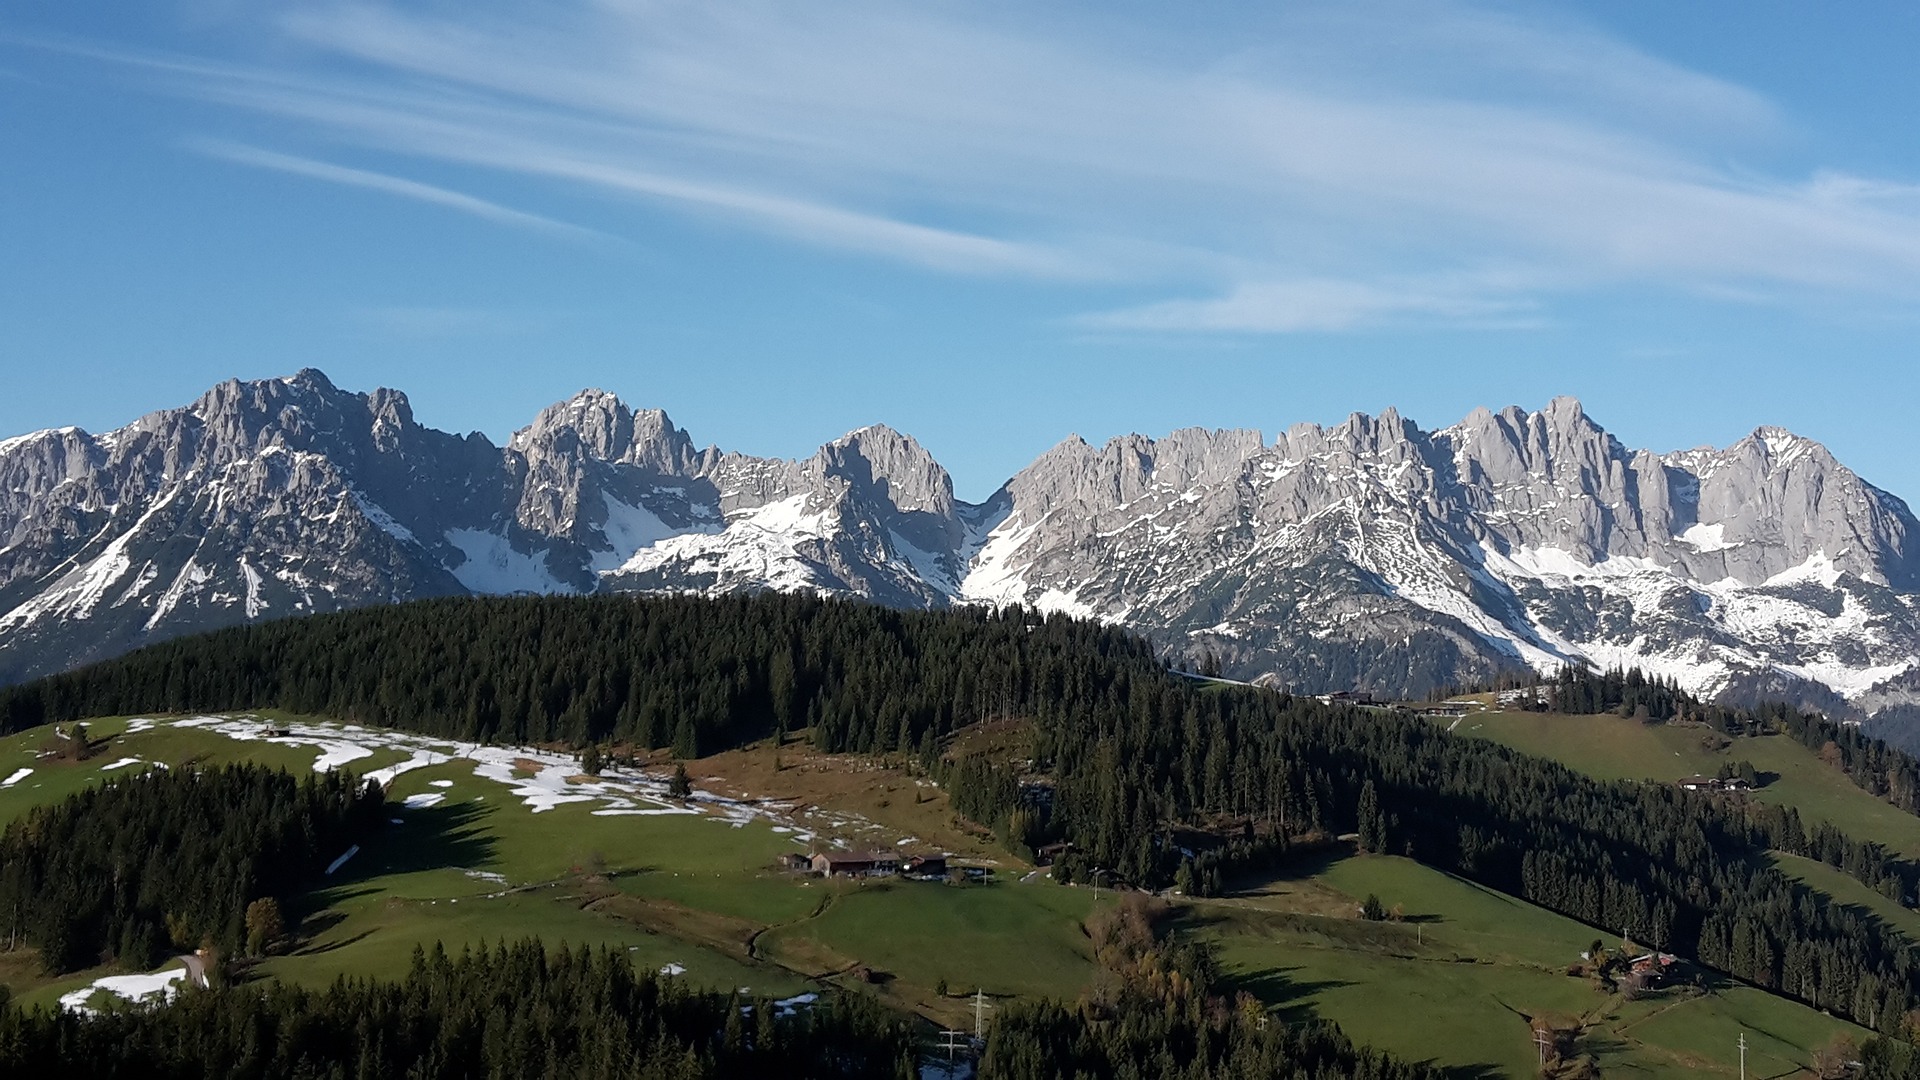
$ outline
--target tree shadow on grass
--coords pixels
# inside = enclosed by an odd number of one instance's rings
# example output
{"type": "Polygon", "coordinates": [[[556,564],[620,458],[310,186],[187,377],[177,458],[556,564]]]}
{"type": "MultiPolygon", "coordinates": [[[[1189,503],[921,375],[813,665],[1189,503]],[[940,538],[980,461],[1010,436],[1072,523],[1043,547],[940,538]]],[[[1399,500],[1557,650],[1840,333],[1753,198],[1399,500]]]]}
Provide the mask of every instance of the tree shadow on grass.
{"type": "Polygon", "coordinates": [[[488,865],[498,846],[492,834],[479,823],[481,811],[467,803],[448,806],[408,811],[400,824],[387,824],[360,844],[361,850],[330,875],[323,876],[300,905],[302,929],[336,914],[328,911],[344,903],[379,891],[371,882],[382,876],[446,868],[461,869],[488,865]]]}
{"type": "Polygon", "coordinates": [[[1241,897],[1258,894],[1268,886],[1280,882],[1305,880],[1321,874],[1337,863],[1353,855],[1350,847],[1340,845],[1290,853],[1272,867],[1263,870],[1237,875],[1229,879],[1224,896],[1241,897]]]}
{"type": "Polygon", "coordinates": [[[312,956],[325,954],[357,943],[374,933],[374,928],[368,928],[348,937],[322,944],[311,944],[295,950],[292,955],[303,956],[312,956]]]}
{"type": "Polygon", "coordinates": [[[469,868],[487,865],[496,854],[497,840],[480,822],[484,811],[469,802],[407,811],[401,824],[389,824],[368,841],[360,854],[341,867],[339,884],[346,885],[378,876],[445,868],[469,868]]]}
{"type": "Polygon", "coordinates": [[[1324,991],[1351,986],[1352,982],[1334,979],[1304,980],[1293,977],[1300,967],[1265,969],[1227,976],[1224,981],[1232,993],[1247,992],[1263,1003],[1279,1010],[1291,1021],[1304,1021],[1318,1018],[1317,1010],[1308,999],[1324,991]]]}

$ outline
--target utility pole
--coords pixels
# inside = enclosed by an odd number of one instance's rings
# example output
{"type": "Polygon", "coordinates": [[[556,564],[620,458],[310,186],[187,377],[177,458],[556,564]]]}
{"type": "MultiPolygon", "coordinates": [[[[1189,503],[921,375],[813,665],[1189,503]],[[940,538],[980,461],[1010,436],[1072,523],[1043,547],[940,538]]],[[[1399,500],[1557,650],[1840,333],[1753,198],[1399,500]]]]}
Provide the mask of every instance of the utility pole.
{"type": "Polygon", "coordinates": [[[1740,1076],[1741,1080],[1745,1080],[1746,1075],[1745,1068],[1745,1063],[1747,1047],[1745,1040],[1744,1031],[1739,1036],[1740,1076]]]}
{"type": "Polygon", "coordinates": [[[980,1040],[984,1038],[984,1013],[994,1007],[987,1000],[983,989],[977,989],[974,998],[973,1005],[976,1021],[975,1039],[980,1040]]]}
{"type": "Polygon", "coordinates": [[[959,1041],[965,1037],[965,1033],[958,1030],[946,1030],[941,1033],[945,1040],[944,1047],[949,1051],[949,1063],[953,1062],[955,1053],[959,1048],[959,1041]]]}
{"type": "Polygon", "coordinates": [[[1549,1044],[1549,1032],[1544,1028],[1535,1028],[1535,1040],[1537,1049],[1539,1067],[1544,1071],[1547,1059],[1549,1044]]]}

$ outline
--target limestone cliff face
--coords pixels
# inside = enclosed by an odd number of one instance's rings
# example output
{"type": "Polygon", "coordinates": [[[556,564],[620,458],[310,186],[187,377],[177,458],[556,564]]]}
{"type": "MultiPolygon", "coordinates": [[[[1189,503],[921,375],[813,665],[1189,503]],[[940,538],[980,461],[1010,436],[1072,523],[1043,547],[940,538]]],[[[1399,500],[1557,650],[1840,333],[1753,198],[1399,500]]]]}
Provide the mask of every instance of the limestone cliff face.
{"type": "Polygon", "coordinates": [[[0,680],[52,671],[177,633],[252,619],[457,592],[806,589],[905,606],[1019,603],[1127,624],[1180,654],[1216,653],[1232,672],[1310,690],[1354,686],[1404,693],[1529,666],[1640,664],[1710,695],[1792,694],[1847,715],[1920,707],[1920,573],[1911,512],[1810,441],[1767,427],[1729,447],[1661,455],[1625,448],[1566,397],[1536,412],[1477,410],[1458,424],[1429,433],[1393,411],[1279,432],[1184,430],[1157,439],[1131,434],[1094,448],[1075,436],[1050,449],[979,506],[956,500],[948,473],[912,437],[879,425],[848,433],[804,460],[761,459],[697,445],[665,415],[592,390],[544,409],[504,447],[419,427],[400,392],[345,393],[312,370],[284,380],[222,383],[195,402],[97,437],[71,428],[0,440],[0,680]]]}

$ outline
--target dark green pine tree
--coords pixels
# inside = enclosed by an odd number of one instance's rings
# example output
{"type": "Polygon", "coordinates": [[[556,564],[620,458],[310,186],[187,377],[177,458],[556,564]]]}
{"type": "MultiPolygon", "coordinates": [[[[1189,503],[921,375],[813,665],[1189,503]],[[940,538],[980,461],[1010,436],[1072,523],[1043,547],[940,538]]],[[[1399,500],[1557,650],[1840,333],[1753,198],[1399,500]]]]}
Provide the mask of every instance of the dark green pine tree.
{"type": "Polygon", "coordinates": [[[1372,779],[1368,779],[1362,786],[1358,806],[1357,821],[1358,843],[1363,852],[1382,853],[1386,851],[1388,842],[1385,817],[1381,808],[1376,788],[1372,779]]]}

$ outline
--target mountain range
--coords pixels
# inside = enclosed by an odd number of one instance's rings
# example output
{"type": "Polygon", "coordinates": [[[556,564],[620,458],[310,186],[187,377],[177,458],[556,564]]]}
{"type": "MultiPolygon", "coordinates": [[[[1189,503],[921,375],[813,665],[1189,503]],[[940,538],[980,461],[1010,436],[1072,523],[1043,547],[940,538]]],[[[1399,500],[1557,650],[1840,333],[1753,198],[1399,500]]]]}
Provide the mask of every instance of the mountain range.
{"type": "Polygon", "coordinates": [[[1536,412],[1477,410],[1454,426],[1428,432],[1393,411],[1282,431],[1198,430],[1055,445],[979,505],[957,500],[947,471],[914,438],[880,425],[848,433],[803,460],[760,458],[697,445],[664,414],[592,389],[545,409],[503,446],[418,425],[402,392],[348,393],[311,368],[284,379],[222,383],[192,403],[99,435],[67,427],[0,440],[0,682],[28,679],[176,635],[251,620],[450,594],[807,590],[894,605],[1017,604],[1127,625],[1184,658],[1215,657],[1226,674],[1308,691],[1360,688],[1395,696],[1566,664],[1642,667],[1706,697],[1743,701],[1774,697],[1902,730],[1920,713],[1920,525],[1904,502],[1857,476],[1816,442],[1765,426],[1729,447],[1662,454],[1626,448],[1565,397],[1536,412]]]}

